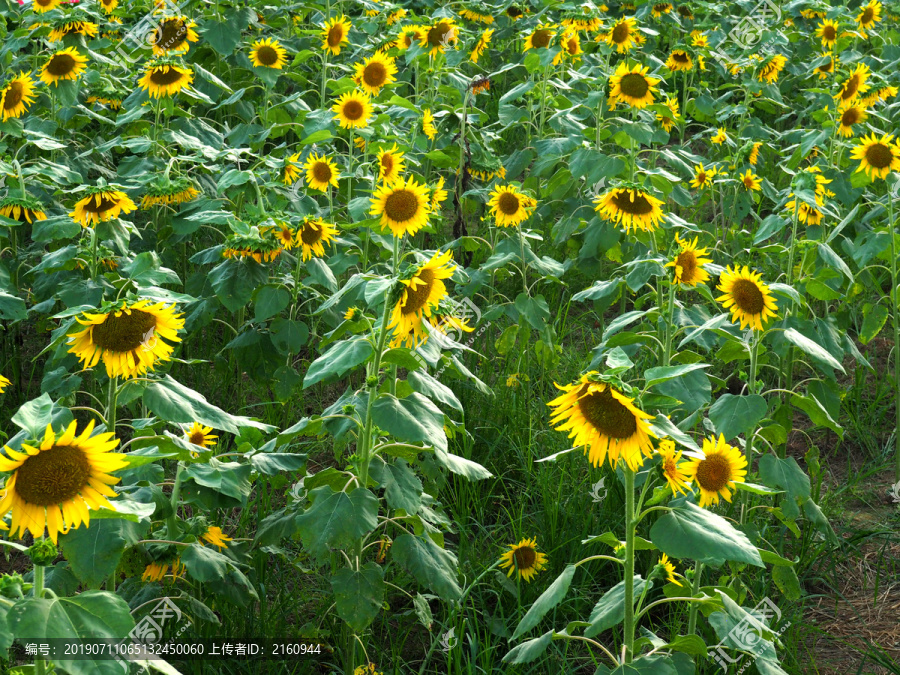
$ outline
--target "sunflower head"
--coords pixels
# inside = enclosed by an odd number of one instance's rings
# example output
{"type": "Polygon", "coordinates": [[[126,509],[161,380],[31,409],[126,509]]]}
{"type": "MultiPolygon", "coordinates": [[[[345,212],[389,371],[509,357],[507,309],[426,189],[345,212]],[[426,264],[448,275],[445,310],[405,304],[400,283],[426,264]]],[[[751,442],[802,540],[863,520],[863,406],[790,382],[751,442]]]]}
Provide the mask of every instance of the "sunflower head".
{"type": "Polygon", "coordinates": [[[509,544],[510,550],[500,556],[500,567],[509,568],[508,574],[510,578],[515,572],[519,579],[523,579],[527,582],[531,581],[535,575],[546,567],[548,560],[546,555],[538,551],[536,538],[522,539],[516,544],[509,544]]]}
{"type": "Polygon", "coordinates": [[[155,181],[149,185],[141,200],[141,208],[146,209],[160,205],[173,205],[191,201],[199,196],[200,192],[192,181],[186,177],[179,177],[173,180],[164,177],[160,180],[155,181]]]}
{"type": "Polygon", "coordinates": [[[491,193],[488,205],[497,225],[501,227],[517,226],[529,218],[537,204],[535,199],[523,193],[513,185],[496,186],[491,193]]]}
{"type": "Polygon", "coordinates": [[[139,81],[141,88],[146,89],[151,97],[155,98],[166,97],[176,94],[193,82],[194,75],[192,69],[169,58],[150,60],[145,67],[143,75],[139,81]]]}
{"type": "Polygon", "coordinates": [[[339,121],[341,128],[348,129],[364,128],[368,125],[372,112],[372,108],[369,95],[364,92],[354,91],[342,94],[332,108],[335,115],[334,119],[339,121]]]}
{"type": "Polygon", "coordinates": [[[665,266],[675,268],[675,283],[695,286],[700,283],[705,283],[709,278],[708,272],[704,269],[705,265],[711,263],[711,259],[704,257],[709,254],[706,249],[697,247],[697,237],[693,241],[677,239],[680,246],[680,251],[675,258],[665,266]]]}
{"type": "Polygon", "coordinates": [[[137,207],[120,186],[114,185],[99,185],[86,188],[87,195],[78,201],[69,215],[83,227],[87,228],[101,222],[105,222],[135,211],[137,207]]]}
{"type": "Polygon", "coordinates": [[[676,579],[676,569],[674,563],[671,562],[666,553],[663,553],[657,564],[657,572],[669,582],[681,586],[683,585],[676,579]]]}
{"type": "Polygon", "coordinates": [[[58,50],[47,59],[41,69],[40,80],[46,84],[57,86],[60,81],[67,80],[76,80],[85,71],[88,59],[84,56],[74,47],[69,47],[58,50]]]}
{"type": "Polygon", "coordinates": [[[28,72],[22,71],[17,75],[12,73],[0,87],[0,121],[5,121],[10,118],[17,118],[24,114],[36,99],[35,92],[35,81],[28,72]]]}
{"type": "Polygon", "coordinates": [[[626,53],[636,46],[642,43],[641,37],[638,32],[636,20],[632,17],[624,17],[616,21],[604,37],[604,41],[611,47],[615,47],[618,53],[626,53]]]}
{"type": "Polygon", "coordinates": [[[348,35],[351,28],[350,22],[345,15],[341,15],[325,22],[322,26],[321,36],[323,37],[322,49],[329,52],[334,55],[339,55],[343,45],[349,41],[348,35]]]}
{"type": "Polygon", "coordinates": [[[195,30],[196,24],[186,16],[167,16],[158,18],[158,24],[154,31],[149,35],[153,50],[154,56],[163,56],[167,54],[183,54],[189,51],[190,43],[199,41],[199,36],[195,30]]]}
{"type": "Polygon", "coordinates": [[[28,194],[24,197],[10,195],[0,200],[0,215],[10,219],[30,224],[36,221],[47,219],[40,201],[28,194]]]}
{"type": "Polygon", "coordinates": [[[408,345],[415,348],[428,338],[423,325],[423,320],[429,318],[447,294],[444,280],[451,277],[456,268],[450,251],[442,253],[438,251],[426,262],[411,268],[402,276],[398,283],[399,297],[392,310],[388,328],[393,330],[392,346],[408,345]]]}
{"type": "Polygon", "coordinates": [[[250,59],[253,66],[275,69],[283,69],[287,62],[287,52],[276,39],[270,38],[264,38],[254,42],[251,48],[250,59]]]}
{"type": "Polygon", "coordinates": [[[545,49],[549,47],[556,33],[556,24],[545,24],[541,23],[526,39],[524,47],[524,52],[533,49],[545,49]]]}
{"type": "Polygon", "coordinates": [[[192,425],[184,430],[185,438],[187,442],[205,449],[211,448],[216,445],[217,436],[212,434],[213,428],[204,426],[198,422],[194,422],[192,425]]]}
{"type": "Polygon", "coordinates": [[[452,19],[442,18],[426,28],[424,35],[420,42],[420,46],[424,49],[427,49],[429,54],[433,56],[444,52],[447,47],[454,47],[458,41],[459,37],[459,30],[452,19]]]}
{"type": "Polygon", "coordinates": [[[379,180],[386,183],[394,182],[403,172],[405,168],[404,164],[405,160],[404,153],[398,149],[395,142],[392,147],[379,150],[376,160],[378,166],[379,180]]]}
{"type": "Polygon", "coordinates": [[[410,175],[405,182],[402,178],[397,178],[394,182],[382,185],[373,194],[371,199],[372,203],[370,214],[381,216],[381,226],[389,228],[395,237],[401,237],[405,234],[414,234],[427,224],[430,213],[430,203],[427,185],[419,184],[410,175]]]}
{"type": "Polygon", "coordinates": [[[689,487],[689,481],[677,464],[681,461],[682,451],[676,451],[676,447],[674,442],[665,438],[659,444],[657,452],[660,456],[661,460],[660,468],[664,478],[671,489],[674,495],[687,492],[689,487]]]}
{"type": "Polygon", "coordinates": [[[629,66],[624,62],[619,64],[614,74],[610,79],[610,101],[612,105],[622,102],[636,109],[641,109],[654,102],[654,96],[659,79],[648,75],[649,67],[638,64],[629,66]]]}
{"type": "Polygon", "coordinates": [[[320,218],[315,218],[307,216],[303,220],[295,235],[295,244],[301,248],[303,261],[307,261],[314,257],[322,257],[326,254],[324,247],[331,244],[338,233],[338,229],[333,225],[324,221],[320,218]]]}
{"type": "Polygon", "coordinates": [[[722,274],[717,288],[724,294],[717,299],[726,308],[731,310],[732,322],[740,322],[741,328],[748,326],[762,331],[764,325],[769,319],[777,317],[777,304],[767,285],[761,281],[761,273],[753,272],[746,266],[742,269],[736,266],[732,271],[730,265],[722,274]]]}
{"type": "Polygon", "coordinates": [[[306,183],[309,188],[323,192],[327,191],[330,185],[336,188],[339,186],[338,179],[340,173],[337,164],[330,158],[313,153],[308,157],[304,166],[306,183]]]}
{"type": "Polygon", "coordinates": [[[355,81],[364,91],[373,96],[377,96],[383,87],[395,81],[398,70],[394,59],[379,53],[376,54],[355,65],[355,81]]]}
{"type": "Polygon", "coordinates": [[[895,136],[886,134],[879,139],[873,134],[860,138],[860,143],[852,150],[851,157],[860,161],[860,165],[856,172],[863,171],[872,179],[884,179],[893,171],[900,171],[900,143],[893,140],[895,136]]]}
{"type": "Polygon", "coordinates": [[[636,186],[634,187],[615,187],[594,199],[595,211],[604,218],[614,222],[623,227],[628,234],[632,229],[648,232],[652,232],[656,230],[664,218],[664,213],[661,207],[663,202],[642,189],[636,186]]]}
{"type": "Polygon", "coordinates": [[[726,443],[724,436],[720,434],[718,438],[712,437],[703,440],[703,457],[695,458],[680,466],[684,474],[696,484],[700,491],[700,506],[704,508],[713,504],[718,504],[720,496],[730,503],[733,488],[737,482],[745,482],[747,460],[738,449],[726,443]]]}

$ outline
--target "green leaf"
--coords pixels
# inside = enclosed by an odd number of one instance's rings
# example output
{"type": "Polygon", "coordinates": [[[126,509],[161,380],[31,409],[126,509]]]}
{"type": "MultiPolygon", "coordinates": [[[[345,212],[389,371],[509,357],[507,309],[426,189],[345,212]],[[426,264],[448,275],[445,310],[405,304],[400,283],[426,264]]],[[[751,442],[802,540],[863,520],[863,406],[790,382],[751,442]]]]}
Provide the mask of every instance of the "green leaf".
{"type": "Polygon", "coordinates": [[[644,375],[646,381],[645,388],[677,378],[679,378],[693,371],[709,367],[710,364],[698,363],[683,365],[651,368],[646,371],[644,375]]]}
{"type": "Polygon", "coordinates": [[[264,266],[249,258],[239,260],[229,259],[222,262],[208,273],[208,278],[220,302],[231,312],[235,312],[248,305],[255,289],[268,280],[268,271],[264,266]]]}
{"type": "Polygon", "coordinates": [[[304,378],[303,385],[304,389],[309,387],[321,381],[339,379],[357,367],[368,361],[374,353],[374,349],[369,341],[364,338],[354,338],[336,343],[310,365],[304,378]]]}
{"type": "Polygon", "coordinates": [[[457,560],[455,555],[439,546],[428,536],[419,537],[409,534],[403,534],[395,540],[390,550],[393,559],[419,582],[445,600],[460,600],[462,593],[457,581],[457,560]]]}
{"type": "Polygon", "coordinates": [[[544,653],[551,642],[554,634],[552,629],[540,637],[526,641],[518,645],[511,650],[503,657],[502,661],[514,664],[528,663],[538,658],[544,653]]]}
{"type": "Polygon", "coordinates": [[[278,317],[271,322],[270,327],[272,342],[276,349],[282,354],[286,355],[297,354],[306,343],[309,336],[309,330],[307,326],[304,322],[278,317]]]}
{"type": "Polygon", "coordinates": [[[414,442],[422,442],[446,453],[448,445],[446,435],[443,429],[444,415],[430,400],[415,391],[414,393],[402,400],[386,393],[380,394],[376,399],[372,408],[373,421],[379,428],[383,429],[399,440],[414,442]]]}
{"type": "Polygon", "coordinates": [[[765,399],[759,395],[736,396],[731,394],[723,394],[709,409],[708,416],[715,426],[717,433],[724,435],[725,439],[729,440],[742,433],[747,434],[751,433],[759,422],[766,414],[767,406],[765,399]]]}
{"type": "Polygon", "coordinates": [[[552,608],[559,604],[567,593],[576,570],[576,565],[569,563],[563,571],[532,605],[517,627],[511,639],[515,640],[535,627],[552,608]]]}
{"type": "Polygon", "coordinates": [[[404,510],[410,515],[414,514],[419,510],[423,488],[422,483],[404,460],[399,459],[394,462],[385,464],[380,477],[381,482],[385,489],[385,498],[387,503],[391,508],[404,510]]]}
{"type": "MultiPolygon", "coordinates": [[[[603,595],[593,608],[589,618],[590,626],[585,629],[584,636],[590,638],[621,623],[624,619],[625,611],[625,584],[624,579],[614,586],[603,595]]],[[[639,597],[643,592],[645,587],[648,582],[639,575],[634,575],[633,584],[635,597],[639,597]]]]}
{"type": "Polygon", "coordinates": [[[835,432],[841,438],[843,438],[844,431],[842,427],[838,425],[824,406],[813,395],[805,396],[794,394],[791,397],[791,404],[805,412],[816,425],[828,428],[835,432]]]}
{"type": "Polygon", "coordinates": [[[451,389],[424,371],[420,372],[410,372],[407,379],[414,390],[439,403],[442,403],[460,412],[464,412],[462,404],[451,389]]]}
{"type": "Polygon", "coordinates": [[[50,424],[57,431],[62,427],[66,426],[72,422],[74,418],[70,410],[57,404],[46,392],[38,398],[23,404],[11,419],[15,425],[28,432],[31,439],[43,439],[47,425],[50,424]]]}
{"type": "Polygon", "coordinates": [[[773,580],[784,596],[789,600],[796,601],[801,598],[802,593],[798,577],[793,567],[787,566],[775,566],[772,571],[773,580]]]}
{"type": "Polygon", "coordinates": [[[23,299],[0,290],[0,318],[9,321],[16,321],[25,319],[27,315],[26,305],[23,299]]]}
{"type": "Polygon", "coordinates": [[[291,299],[291,295],[285,288],[268,285],[260,287],[256,292],[255,299],[255,317],[257,321],[263,321],[278,314],[286,308],[289,304],[291,299]]]}
{"type": "Polygon", "coordinates": [[[191,464],[183,469],[183,477],[205,487],[237,500],[241,505],[245,505],[252,488],[249,479],[252,469],[251,465],[232,462],[222,462],[214,458],[210,458],[207,464],[199,463],[191,464]]]}
{"type": "Polygon", "coordinates": [[[259,452],[254,454],[249,458],[253,469],[262,474],[273,476],[278,474],[283,471],[290,472],[297,471],[303,469],[306,465],[308,457],[306,454],[274,452],[259,452]]]}
{"type": "Polygon", "coordinates": [[[784,337],[796,346],[809,355],[834,369],[846,374],[842,364],[823,347],[793,328],[788,328],[784,333],[784,337]]]}
{"type": "Polygon", "coordinates": [[[637,658],[629,664],[624,664],[611,671],[607,671],[612,675],[679,675],[675,665],[674,658],[670,656],[657,654],[655,655],[645,655],[637,658]]]}
{"type": "Polygon", "coordinates": [[[810,479],[793,457],[782,459],[770,454],[766,454],[759,460],[759,470],[760,478],[765,484],[783,489],[787,494],[788,498],[782,504],[783,513],[789,518],[796,519],[799,515],[798,500],[802,503],[810,498],[811,490],[810,479]]]}
{"type": "Polygon", "coordinates": [[[145,536],[150,526],[149,520],[145,520],[141,523],[135,523],[125,519],[92,517],[89,526],[83,525],[59,536],[59,543],[72,571],[79,580],[86,585],[95,587],[108,578],[117,568],[126,546],[135,544],[145,536]]]}
{"type": "Polygon", "coordinates": [[[345,568],[338,571],[331,579],[331,584],[335,597],[337,613],[355,632],[360,633],[370,625],[380,610],[383,602],[385,586],[383,568],[375,562],[368,562],[359,570],[345,568]]]}
{"type": "Polygon", "coordinates": [[[249,580],[230,558],[210,547],[204,546],[198,543],[185,547],[180,547],[179,553],[181,561],[192,578],[198,581],[207,583],[213,592],[219,594],[241,607],[246,607],[259,600],[257,592],[249,580]]]}
{"type": "Polygon", "coordinates": [[[309,493],[313,505],[297,518],[297,525],[302,542],[315,556],[320,558],[325,555],[330,547],[350,547],[376,527],[379,502],[376,496],[366,488],[358,488],[349,493],[334,491],[329,485],[323,485],[309,493]]]}
{"type": "Polygon", "coordinates": [[[887,307],[883,305],[876,305],[868,311],[863,309],[864,318],[861,329],[859,334],[859,338],[862,344],[866,345],[877,336],[884,326],[889,315],[889,311],[887,307]]]}

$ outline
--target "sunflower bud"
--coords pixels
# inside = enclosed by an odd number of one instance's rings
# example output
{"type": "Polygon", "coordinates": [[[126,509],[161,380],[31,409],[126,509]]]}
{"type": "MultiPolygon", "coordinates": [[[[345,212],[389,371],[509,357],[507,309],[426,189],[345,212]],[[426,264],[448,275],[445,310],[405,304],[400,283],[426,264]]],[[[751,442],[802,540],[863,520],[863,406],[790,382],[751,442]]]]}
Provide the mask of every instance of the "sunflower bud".
{"type": "Polygon", "coordinates": [[[5,574],[0,577],[0,596],[12,599],[19,599],[23,597],[23,590],[24,580],[22,576],[16,572],[12,574],[5,574]]]}
{"type": "Polygon", "coordinates": [[[375,388],[378,384],[379,378],[375,375],[369,375],[366,379],[366,384],[368,388],[375,388]]]}
{"type": "Polygon", "coordinates": [[[36,541],[30,548],[28,548],[25,552],[31,559],[35,566],[47,566],[51,565],[58,555],[57,547],[51,540],[47,539],[36,541]]]}

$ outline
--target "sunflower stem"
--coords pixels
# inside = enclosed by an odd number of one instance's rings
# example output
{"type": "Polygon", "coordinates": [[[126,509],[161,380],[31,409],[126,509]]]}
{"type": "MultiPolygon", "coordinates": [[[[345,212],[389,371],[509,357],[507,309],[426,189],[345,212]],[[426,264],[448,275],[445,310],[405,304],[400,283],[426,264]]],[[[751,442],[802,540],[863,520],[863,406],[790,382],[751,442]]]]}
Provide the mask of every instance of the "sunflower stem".
{"type": "Polygon", "coordinates": [[[176,475],[174,484],[170,498],[171,509],[172,511],[166,521],[167,535],[169,539],[175,539],[177,536],[177,509],[182,479],[182,463],[178,462],[176,471],[176,475]]]}
{"type": "Polygon", "coordinates": [[[624,582],[624,649],[624,663],[631,663],[633,656],[633,649],[635,632],[634,609],[634,545],[636,521],[634,500],[635,478],[634,473],[627,465],[624,469],[625,484],[626,510],[625,518],[626,532],[624,582]]]}
{"type": "Polygon", "coordinates": [[[348,160],[348,165],[347,169],[348,173],[347,194],[347,207],[349,213],[349,205],[351,200],[352,192],[353,164],[354,133],[352,126],[349,131],[348,160]]]}
{"type": "MultiPolygon", "coordinates": [[[[694,573],[692,583],[692,597],[696,597],[699,592],[703,569],[703,563],[696,561],[694,568],[694,573]]],[[[687,635],[692,635],[696,633],[697,619],[697,613],[698,607],[696,603],[691,603],[689,608],[688,631],[687,635]]]]}
{"type": "Polygon", "coordinates": [[[665,328],[665,344],[663,366],[670,366],[673,331],[674,303],[675,297],[675,289],[676,285],[673,280],[669,286],[668,300],[667,317],[665,328]]]}
{"type": "Polygon", "coordinates": [[[116,421],[117,393],[118,395],[117,383],[118,377],[116,376],[110,378],[108,384],[108,401],[106,413],[107,429],[108,432],[115,433],[116,421]]]}
{"type": "MultiPolygon", "coordinates": [[[[35,565],[33,571],[33,578],[34,582],[33,591],[33,595],[35,599],[39,599],[43,596],[45,575],[45,567],[40,565],[35,565]]],[[[45,675],[46,671],[44,658],[39,655],[35,657],[34,671],[36,675],[45,675]]]]}
{"type": "Polygon", "coordinates": [[[526,296],[528,295],[527,272],[527,263],[525,253],[524,235],[522,231],[522,226],[518,225],[518,230],[520,246],[520,250],[522,261],[523,290],[526,296]]]}
{"type": "MultiPolygon", "coordinates": [[[[900,315],[900,307],[898,307],[898,280],[897,252],[894,213],[894,202],[892,195],[888,192],[889,224],[888,222],[891,244],[891,253],[890,257],[892,313],[894,337],[894,385],[896,390],[900,381],[900,315]]],[[[900,396],[895,396],[895,481],[900,481],[900,396]]]]}

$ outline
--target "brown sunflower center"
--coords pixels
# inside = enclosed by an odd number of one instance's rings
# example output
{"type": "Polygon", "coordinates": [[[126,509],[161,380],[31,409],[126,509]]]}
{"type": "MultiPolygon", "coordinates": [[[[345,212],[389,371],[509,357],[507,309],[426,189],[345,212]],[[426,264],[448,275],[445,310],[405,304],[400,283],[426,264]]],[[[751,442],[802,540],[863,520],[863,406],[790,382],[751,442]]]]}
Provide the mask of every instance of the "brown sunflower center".
{"type": "Polygon", "coordinates": [[[25,502],[43,507],[66,502],[77,495],[87,484],[92,470],[90,462],[82,449],[70,446],[54,446],[26,459],[16,471],[15,491],[25,502]]]}
{"type": "Polygon", "coordinates": [[[121,353],[132,351],[152,340],[157,323],[156,317],[152,314],[133,308],[129,314],[123,313],[119,316],[108,314],[104,322],[93,326],[91,336],[93,343],[101,349],[121,353]]]}
{"type": "Polygon", "coordinates": [[[408,287],[406,294],[406,298],[401,307],[402,314],[412,314],[416,313],[425,307],[434,285],[435,279],[433,270],[426,268],[419,271],[414,277],[425,283],[418,284],[414,287],[408,287]]]}
{"type": "Polygon", "coordinates": [[[453,26],[446,22],[439,22],[428,31],[427,38],[428,44],[435,47],[445,44],[453,37],[453,26]]]}
{"type": "Polygon", "coordinates": [[[628,23],[623,21],[617,24],[612,31],[612,41],[617,44],[622,44],[627,41],[630,36],[630,29],[628,23]]]}
{"type": "Polygon", "coordinates": [[[550,31],[545,29],[537,29],[532,36],[532,45],[536,48],[545,48],[550,44],[551,35],[550,31]]]}
{"type": "Polygon", "coordinates": [[[711,492],[717,492],[727,487],[732,477],[731,465],[725,456],[718,454],[711,454],[703,460],[699,462],[696,473],[696,479],[699,485],[704,489],[711,492]]]}
{"type": "Polygon", "coordinates": [[[680,5],[677,10],[680,15],[687,18],[691,18],[693,15],[689,7],[685,5],[680,5]]]}
{"type": "Polygon", "coordinates": [[[201,431],[198,430],[191,433],[189,438],[189,442],[193,444],[201,446],[205,446],[205,434],[201,431]]]}
{"type": "Polygon", "coordinates": [[[399,189],[390,194],[385,201],[384,212],[391,220],[402,223],[412,219],[419,209],[419,202],[417,196],[412,191],[405,189],[399,189]]]}
{"type": "Polygon", "coordinates": [[[834,26],[830,25],[826,25],[823,30],[823,36],[825,40],[830,41],[834,41],[836,38],[836,30],[834,26]]]}
{"type": "Polygon", "coordinates": [[[746,279],[738,279],[733,285],[731,293],[734,299],[736,306],[745,313],[755,315],[762,313],[765,307],[765,302],[763,294],[757,284],[750,280],[746,279]]]}
{"type": "Polygon", "coordinates": [[[47,7],[53,4],[54,0],[35,0],[36,4],[42,7],[47,7]]]}
{"type": "Polygon", "coordinates": [[[257,54],[257,58],[264,66],[271,66],[275,64],[279,61],[279,54],[273,47],[266,45],[258,47],[257,54]]]}
{"type": "Polygon", "coordinates": [[[6,110],[11,110],[18,106],[23,97],[24,89],[23,84],[17,80],[10,83],[3,93],[3,108],[6,110]]]}
{"type": "Polygon", "coordinates": [[[672,53],[672,57],[675,62],[682,64],[686,64],[690,62],[690,58],[688,54],[682,51],[676,51],[672,53]]]}
{"type": "Polygon", "coordinates": [[[511,216],[517,213],[520,207],[520,200],[515,194],[508,192],[503,192],[499,197],[497,204],[500,211],[507,216],[511,216]]]}
{"type": "Polygon", "coordinates": [[[659,13],[664,13],[670,11],[671,5],[666,3],[662,4],[658,4],[654,5],[654,10],[659,13]]]}
{"type": "Polygon", "coordinates": [[[873,20],[874,16],[874,9],[871,7],[867,7],[864,11],[861,18],[861,23],[865,25],[869,23],[873,20]]]}
{"type": "Polygon", "coordinates": [[[678,477],[677,464],[674,457],[669,457],[663,460],[663,467],[664,473],[668,476],[673,478],[678,477]]]}
{"type": "Polygon", "coordinates": [[[338,47],[344,38],[344,29],[342,24],[336,24],[329,30],[327,38],[327,43],[329,47],[338,47]]]}
{"type": "Polygon", "coordinates": [[[567,40],[566,44],[566,48],[569,54],[574,56],[577,52],[579,47],[579,43],[578,38],[572,37],[567,40]]]}
{"type": "Polygon", "coordinates": [[[689,283],[694,280],[697,268],[697,260],[693,251],[682,251],[676,259],[676,265],[681,268],[681,272],[680,279],[682,282],[689,283]]]}
{"type": "Polygon", "coordinates": [[[617,209],[631,215],[644,215],[652,212],[653,206],[645,196],[638,192],[627,190],[621,190],[613,197],[612,202],[617,209]]]}
{"type": "Polygon", "coordinates": [[[832,60],[818,67],[819,72],[827,73],[831,72],[833,64],[832,60]]]}
{"type": "Polygon", "coordinates": [[[843,114],[841,118],[841,124],[844,126],[851,126],[859,121],[859,112],[857,108],[853,107],[846,110],[843,114]]]}
{"type": "Polygon", "coordinates": [[[628,439],[637,431],[637,421],[633,413],[624,405],[613,397],[611,388],[607,387],[604,391],[592,393],[579,399],[578,404],[580,411],[587,421],[602,434],[613,439],[628,439]]]}
{"type": "Polygon", "coordinates": [[[842,92],[841,93],[841,99],[846,101],[854,97],[858,92],[860,84],[860,76],[855,73],[844,83],[842,92]]]}
{"type": "Polygon", "coordinates": [[[351,99],[345,103],[342,110],[344,117],[351,121],[356,121],[362,118],[363,114],[363,105],[359,100],[351,99]]]}
{"type": "Polygon", "coordinates": [[[386,152],[381,158],[380,162],[383,176],[389,175],[393,172],[394,166],[393,156],[386,152]]]}
{"type": "Polygon", "coordinates": [[[366,65],[363,71],[362,78],[366,85],[373,87],[380,87],[385,84],[387,77],[387,69],[383,63],[375,61],[366,65]]]}
{"type": "Polygon", "coordinates": [[[316,162],[312,168],[313,177],[320,183],[328,183],[332,178],[332,171],[329,165],[325,162],[316,162]]]}
{"type": "Polygon", "coordinates": [[[150,80],[153,84],[162,86],[175,84],[181,81],[184,76],[185,75],[178,70],[170,67],[163,67],[165,68],[154,69],[150,76],[150,80]]]}
{"type": "Polygon", "coordinates": [[[176,49],[184,43],[187,37],[187,29],[183,21],[179,19],[169,19],[162,24],[156,32],[155,39],[155,43],[158,48],[167,51],[176,49]]]}
{"type": "Polygon", "coordinates": [[[521,546],[514,551],[513,556],[517,569],[522,570],[531,570],[535,564],[537,557],[536,552],[531,546],[521,546]]]}
{"type": "Polygon", "coordinates": [[[706,183],[707,179],[707,173],[702,171],[697,174],[696,178],[699,183],[704,184],[706,183]]]}
{"type": "Polygon", "coordinates": [[[324,231],[313,223],[307,223],[302,229],[300,233],[300,238],[303,243],[309,246],[314,245],[322,239],[324,231]]]}
{"type": "Polygon", "coordinates": [[[623,94],[631,98],[638,99],[642,99],[647,93],[650,87],[649,83],[645,77],[638,73],[629,73],[621,77],[619,87],[623,94]]]}
{"type": "Polygon", "coordinates": [[[523,11],[517,7],[511,5],[506,11],[507,16],[513,18],[517,18],[523,16],[523,11]]]}
{"type": "Polygon", "coordinates": [[[88,201],[83,208],[86,212],[98,214],[102,214],[118,205],[118,200],[111,199],[106,196],[106,194],[101,194],[100,202],[98,204],[95,196],[88,198],[88,201]]]}
{"type": "Polygon", "coordinates": [[[873,167],[877,169],[883,169],[889,167],[895,158],[891,150],[886,144],[880,143],[874,143],[867,148],[865,152],[865,157],[868,163],[873,167]]]}
{"type": "Polygon", "coordinates": [[[69,54],[62,53],[54,55],[47,63],[46,69],[49,74],[58,77],[62,77],[70,74],[77,66],[77,62],[73,56],[69,54]]]}

